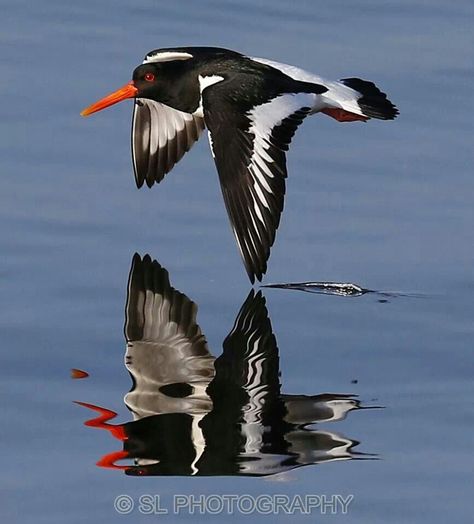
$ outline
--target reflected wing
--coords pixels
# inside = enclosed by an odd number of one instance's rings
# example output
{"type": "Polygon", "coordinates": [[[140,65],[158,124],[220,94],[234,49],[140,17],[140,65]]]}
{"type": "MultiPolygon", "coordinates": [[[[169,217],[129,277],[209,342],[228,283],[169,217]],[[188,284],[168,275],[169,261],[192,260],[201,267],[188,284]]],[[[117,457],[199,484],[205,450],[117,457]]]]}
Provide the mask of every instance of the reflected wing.
{"type": "Polygon", "coordinates": [[[223,343],[223,354],[215,361],[216,376],[209,390],[214,401],[230,406],[233,400],[237,408],[242,409],[238,399],[247,405],[246,416],[258,419],[265,403],[269,404],[271,400],[276,399],[279,394],[280,387],[279,378],[279,360],[277,344],[268,315],[265,299],[260,291],[256,294],[252,290],[239,311],[233,327],[223,343]]]}
{"type": "Polygon", "coordinates": [[[163,178],[192,146],[198,139],[204,127],[203,118],[173,109],[163,104],[147,99],[135,99],[132,128],[132,152],[134,171],[137,185],[140,189],[145,181],[149,188],[155,183],[159,183],[163,178]]]}
{"type": "Polygon", "coordinates": [[[360,402],[355,395],[347,394],[338,394],[329,393],[325,394],[315,395],[310,396],[306,395],[280,395],[285,407],[285,421],[293,425],[304,426],[308,424],[344,420],[350,411],[358,409],[363,409],[360,402]]]}
{"type": "Polygon", "coordinates": [[[196,411],[209,409],[211,405],[210,399],[204,391],[214,375],[213,357],[209,353],[206,340],[196,321],[197,306],[189,298],[172,287],[169,282],[168,272],[147,255],[142,260],[137,253],[133,259],[129,280],[126,313],[125,333],[127,344],[125,363],[133,379],[134,384],[131,391],[126,397],[126,404],[138,418],[157,413],[192,410],[196,411]]]}
{"type": "Polygon", "coordinates": [[[204,119],[209,132],[209,139],[219,176],[223,196],[234,234],[248,274],[253,283],[255,275],[259,281],[266,271],[267,262],[279,223],[282,210],[285,191],[285,179],[287,175],[285,154],[297,127],[310,112],[314,96],[308,93],[278,95],[274,99],[249,103],[246,99],[247,92],[242,90],[237,79],[214,84],[203,91],[204,119]]]}

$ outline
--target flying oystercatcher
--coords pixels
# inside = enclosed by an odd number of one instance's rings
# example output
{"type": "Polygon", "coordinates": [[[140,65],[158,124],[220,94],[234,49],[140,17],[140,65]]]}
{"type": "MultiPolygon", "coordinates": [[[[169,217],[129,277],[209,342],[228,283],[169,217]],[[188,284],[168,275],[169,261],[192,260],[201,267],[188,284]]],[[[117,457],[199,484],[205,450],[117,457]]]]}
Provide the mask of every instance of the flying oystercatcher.
{"type": "Polygon", "coordinates": [[[398,116],[398,110],[373,83],[357,78],[329,81],[293,66],[246,56],[234,51],[212,47],[180,47],[154,50],[147,54],[143,63],[134,70],[132,81],[84,110],[81,114],[86,116],[128,98],[135,98],[132,128],[132,156],[136,183],[139,188],[145,183],[150,187],[161,180],[191,147],[207,127],[211,151],[215,161],[230,222],[250,280],[261,279],[267,268],[267,262],[282,212],[287,173],[285,153],[297,128],[308,115],[321,112],[341,122],[366,121],[371,118],[390,120],[398,116]]]}

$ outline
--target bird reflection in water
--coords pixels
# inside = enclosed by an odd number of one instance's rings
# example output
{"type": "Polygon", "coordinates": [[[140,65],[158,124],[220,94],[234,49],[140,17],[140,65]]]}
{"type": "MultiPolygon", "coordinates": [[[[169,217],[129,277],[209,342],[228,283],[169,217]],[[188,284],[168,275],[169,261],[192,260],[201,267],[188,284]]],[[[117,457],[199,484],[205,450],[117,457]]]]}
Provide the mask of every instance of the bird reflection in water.
{"type": "Polygon", "coordinates": [[[205,337],[196,321],[197,306],[188,297],[171,286],[167,271],[147,255],[143,259],[135,253],[129,275],[125,331],[127,343],[125,363],[134,384],[124,400],[134,419],[124,424],[111,424],[116,412],[90,404],[76,402],[100,414],[85,425],[107,430],[122,442],[123,449],[107,454],[98,461],[97,466],[121,470],[130,475],[237,475],[264,476],[284,472],[301,466],[331,461],[374,457],[352,449],[360,443],[328,430],[314,429],[310,424],[342,420],[352,410],[364,409],[352,394],[288,395],[280,393],[278,348],[262,293],[251,291],[240,309],[232,329],[224,341],[222,355],[216,359],[210,354],[205,337]]]}

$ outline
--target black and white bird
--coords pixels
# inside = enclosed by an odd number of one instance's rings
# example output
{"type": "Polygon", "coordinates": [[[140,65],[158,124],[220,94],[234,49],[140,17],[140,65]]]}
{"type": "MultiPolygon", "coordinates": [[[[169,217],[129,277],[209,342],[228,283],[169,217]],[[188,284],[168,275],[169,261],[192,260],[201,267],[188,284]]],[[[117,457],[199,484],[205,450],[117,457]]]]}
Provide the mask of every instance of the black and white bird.
{"type": "Polygon", "coordinates": [[[143,63],[134,70],[132,81],[84,110],[81,114],[86,116],[128,98],[135,98],[132,129],[132,154],[136,183],[139,188],[145,183],[150,187],[161,180],[192,146],[206,127],[231,225],[250,280],[261,279],[267,268],[267,262],[282,212],[287,173],[285,153],[297,128],[307,116],[321,112],[341,122],[366,121],[372,118],[390,120],[397,116],[398,110],[373,83],[357,78],[329,81],[296,67],[263,59],[249,57],[234,51],[212,47],[181,47],[154,50],[147,54],[143,63]]]}

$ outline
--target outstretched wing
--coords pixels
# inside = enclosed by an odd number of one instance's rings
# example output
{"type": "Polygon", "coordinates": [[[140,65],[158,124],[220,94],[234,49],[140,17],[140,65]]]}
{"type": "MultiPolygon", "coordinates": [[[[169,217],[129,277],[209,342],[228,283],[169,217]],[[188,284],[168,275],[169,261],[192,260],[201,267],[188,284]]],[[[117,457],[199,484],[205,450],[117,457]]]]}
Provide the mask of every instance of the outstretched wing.
{"type": "Polygon", "coordinates": [[[127,293],[125,333],[127,344],[125,364],[133,379],[133,386],[130,392],[126,395],[125,402],[136,418],[142,418],[156,413],[209,410],[211,403],[205,389],[214,376],[214,358],[210,355],[205,337],[196,321],[197,306],[185,295],[178,291],[170,285],[168,272],[148,255],[142,258],[135,253],[130,273],[127,293]]]}
{"type": "Polygon", "coordinates": [[[215,364],[216,374],[208,389],[217,412],[225,412],[227,417],[234,417],[244,423],[258,422],[263,423],[267,415],[271,416],[280,393],[279,371],[279,354],[276,340],[266,306],[266,302],[261,292],[255,293],[252,288],[237,316],[232,329],[223,342],[223,354],[216,359],[215,364]]]}
{"type": "Polygon", "coordinates": [[[285,153],[298,126],[310,112],[314,96],[309,93],[285,94],[277,95],[271,99],[260,100],[255,95],[249,101],[249,94],[240,86],[238,77],[206,88],[203,93],[204,119],[209,132],[209,141],[219,175],[224,200],[234,234],[248,274],[253,284],[255,276],[260,281],[267,268],[267,262],[279,223],[285,194],[285,179],[287,175],[285,153]]]}
{"type": "Polygon", "coordinates": [[[275,397],[279,392],[279,352],[266,305],[266,301],[261,291],[255,292],[251,290],[236,318],[232,329],[223,342],[223,353],[216,361],[215,365],[217,373],[222,373],[227,381],[245,389],[250,399],[260,396],[270,396],[275,397]]]}
{"type": "Polygon", "coordinates": [[[163,178],[192,146],[198,139],[204,127],[204,121],[201,117],[188,113],[179,111],[160,103],[147,99],[135,99],[132,127],[132,152],[134,171],[137,185],[140,189],[145,181],[149,188],[155,183],[159,183],[163,178]]]}

